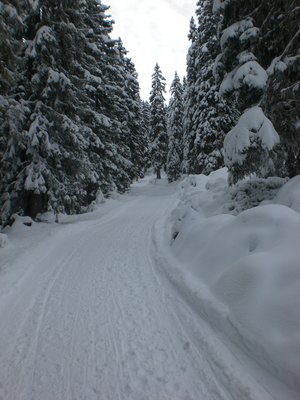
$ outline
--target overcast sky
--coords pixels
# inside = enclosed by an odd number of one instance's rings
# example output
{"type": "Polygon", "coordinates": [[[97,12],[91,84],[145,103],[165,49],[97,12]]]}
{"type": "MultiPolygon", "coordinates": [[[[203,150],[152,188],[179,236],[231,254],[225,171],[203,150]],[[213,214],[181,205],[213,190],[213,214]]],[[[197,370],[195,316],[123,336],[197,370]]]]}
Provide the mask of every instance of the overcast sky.
{"type": "Polygon", "coordinates": [[[151,76],[153,72],[155,63],[158,62],[167,81],[167,91],[174,76],[175,69],[182,78],[185,75],[187,50],[189,45],[187,37],[189,29],[189,21],[191,17],[195,12],[197,0],[149,0],[108,0],[102,2],[111,7],[106,14],[111,14],[115,23],[112,37],[121,37],[125,47],[129,52],[129,56],[135,64],[139,77],[139,81],[141,88],[141,95],[144,100],[148,100],[151,87],[151,76]]]}

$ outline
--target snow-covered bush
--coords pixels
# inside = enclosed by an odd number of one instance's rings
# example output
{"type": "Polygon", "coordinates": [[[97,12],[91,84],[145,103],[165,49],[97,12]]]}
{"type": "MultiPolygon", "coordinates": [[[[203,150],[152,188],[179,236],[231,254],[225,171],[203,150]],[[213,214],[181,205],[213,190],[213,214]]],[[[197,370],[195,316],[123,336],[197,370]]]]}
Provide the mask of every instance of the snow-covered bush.
{"type": "Polygon", "coordinates": [[[228,193],[229,199],[227,204],[225,204],[224,211],[228,210],[231,214],[236,215],[246,210],[257,206],[263,202],[266,202],[274,199],[281,187],[286,183],[286,179],[277,177],[270,177],[265,179],[259,178],[252,178],[238,182],[232,186],[228,189],[228,193]]]}

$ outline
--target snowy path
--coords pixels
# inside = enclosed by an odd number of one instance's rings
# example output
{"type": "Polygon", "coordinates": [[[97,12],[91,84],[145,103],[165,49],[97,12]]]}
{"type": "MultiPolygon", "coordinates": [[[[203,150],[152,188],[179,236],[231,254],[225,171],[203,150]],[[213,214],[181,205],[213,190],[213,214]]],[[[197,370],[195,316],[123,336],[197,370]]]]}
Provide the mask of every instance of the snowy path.
{"type": "Polygon", "coordinates": [[[103,218],[66,225],[56,234],[44,240],[34,249],[17,258],[11,268],[17,271],[26,266],[26,272],[19,275],[12,287],[4,288],[0,278],[0,289],[4,289],[0,297],[0,400],[11,400],[194,400],[246,399],[266,400],[274,398],[244,371],[245,366],[213,333],[206,322],[201,320],[167,283],[158,270],[153,252],[154,226],[161,223],[176,200],[173,186],[138,185],[133,189],[129,200],[112,209],[103,218]]]}

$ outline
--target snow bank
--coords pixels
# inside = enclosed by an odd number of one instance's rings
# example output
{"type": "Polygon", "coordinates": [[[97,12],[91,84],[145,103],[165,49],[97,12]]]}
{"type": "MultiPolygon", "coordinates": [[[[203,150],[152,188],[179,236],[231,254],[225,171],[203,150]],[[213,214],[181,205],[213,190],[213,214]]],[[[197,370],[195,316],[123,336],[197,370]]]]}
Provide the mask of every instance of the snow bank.
{"type": "Polygon", "coordinates": [[[9,231],[11,233],[17,234],[16,233],[28,232],[28,227],[30,227],[34,225],[36,223],[29,217],[25,216],[21,216],[17,214],[13,214],[15,215],[12,215],[12,220],[14,221],[9,231]]]}
{"type": "Polygon", "coordinates": [[[288,182],[284,186],[279,192],[275,198],[274,203],[283,205],[292,209],[298,213],[300,213],[300,177],[299,175],[293,178],[288,182]]]}
{"type": "MultiPolygon", "coordinates": [[[[292,179],[279,189],[285,181],[276,177],[265,180],[250,180],[242,182],[235,189],[227,187],[227,177],[226,168],[207,176],[192,176],[185,179],[179,186],[181,201],[170,217],[172,227],[171,250],[182,270],[186,283],[194,294],[197,292],[197,284],[203,296],[203,284],[214,300],[208,300],[209,307],[204,300],[198,303],[199,312],[206,312],[217,328],[222,331],[252,356],[261,365],[296,390],[300,390],[300,264],[300,249],[299,245],[300,231],[300,176],[292,179]],[[274,200],[234,215],[239,207],[228,207],[241,199],[233,195],[252,189],[252,193],[260,193],[264,183],[266,194],[275,196],[274,200]],[[205,310],[199,310],[203,306],[205,310]]],[[[242,202],[247,203],[243,195],[242,202]]],[[[246,206],[242,204],[240,209],[246,206]]]]}

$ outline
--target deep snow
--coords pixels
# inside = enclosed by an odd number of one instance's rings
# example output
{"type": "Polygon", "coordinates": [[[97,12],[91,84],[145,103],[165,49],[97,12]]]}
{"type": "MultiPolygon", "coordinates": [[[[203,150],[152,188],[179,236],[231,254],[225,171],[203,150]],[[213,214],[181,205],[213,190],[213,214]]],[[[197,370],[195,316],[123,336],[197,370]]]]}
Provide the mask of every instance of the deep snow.
{"type": "MultiPolygon", "coordinates": [[[[278,178],[260,179],[255,178],[242,182],[230,189],[227,184],[227,170],[223,169],[213,173],[208,177],[202,175],[188,177],[181,184],[181,201],[173,212],[169,222],[173,240],[171,248],[179,269],[187,283],[186,292],[194,291],[198,297],[198,311],[205,312],[218,331],[222,331],[229,340],[243,349],[261,366],[272,374],[276,380],[284,382],[299,393],[295,396],[300,399],[300,263],[300,250],[299,246],[300,230],[299,200],[300,184],[299,177],[295,177],[279,189],[280,183],[284,185],[284,180],[278,178]],[[275,199],[263,201],[258,207],[255,203],[255,197],[260,198],[263,183],[275,199]],[[211,301],[203,290],[213,297],[211,301]],[[247,193],[248,204],[244,201],[247,193]],[[275,197],[276,185],[278,193],[275,197]]],[[[289,396],[282,393],[279,398],[285,399],[289,396]]]]}
{"type": "Polygon", "coordinates": [[[295,184],[288,182],[272,202],[234,215],[241,209],[233,204],[237,199],[227,187],[225,169],[207,176],[188,177],[179,185],[147,178],[133,185],[129,193],[94,206],[94,212],[79,216],[60,216],[60,224],[42,222],[38,224],[19,217],[12,228],[7,228],[1,237],[0,256],[0,400],[114,400],[118,399],[151,400],[249,400],[299,400],[299,320],[297,303],[299,299],[299,252],[296,239],[299,232],[299,213],[287,207],[297,204],[295,184]]]}

